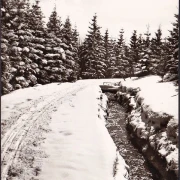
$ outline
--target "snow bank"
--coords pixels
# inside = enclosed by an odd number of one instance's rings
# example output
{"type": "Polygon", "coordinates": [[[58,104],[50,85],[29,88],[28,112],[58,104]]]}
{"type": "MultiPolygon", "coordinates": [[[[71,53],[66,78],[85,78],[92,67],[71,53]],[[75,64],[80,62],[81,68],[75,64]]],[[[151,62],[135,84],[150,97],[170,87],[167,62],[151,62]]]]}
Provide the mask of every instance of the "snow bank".
{"type": "MultiPolygon", "coordinates": [[[[138,138],[146,140],[152,148],[156,151],[158,155],[166,160],[166,170],[171,170],[178,174],[178,87],[174,86],[171,82],[160,83],[160,77],[156,76],[148,76],[146,77],[137,79],[137,78],[122,80],[121,81],[119,90],[121,91],[117,93],[119,100],[121,96],[128,101],[128,106],[132,106],[132,110],[129,115],[127,120],[127,124],[131,126],[134,132],[138,138]]],[[[142,150],[146,152],[146,149],[142,150]]]]}
{"type": "Polygon", "coordinates": [[[141,90],[138,95],[143,98],[144,98],[144,104],[148,105],[151,107],[152,111],[160,113],[166,113],[175,117],[175,119],[178,119],[178,94],[177,96],[178,92],[177,87],[174,86],[172,82],[157,83],[162,79],[160,77],[156,76],[149,76],[144,78],[138,79],[136,80],[134,77],[131,81],[131,79],[127,79],[127,80],[122,82],[122,85],[127,87],[130,88],[135,88],[140,87],[141,90]]]}

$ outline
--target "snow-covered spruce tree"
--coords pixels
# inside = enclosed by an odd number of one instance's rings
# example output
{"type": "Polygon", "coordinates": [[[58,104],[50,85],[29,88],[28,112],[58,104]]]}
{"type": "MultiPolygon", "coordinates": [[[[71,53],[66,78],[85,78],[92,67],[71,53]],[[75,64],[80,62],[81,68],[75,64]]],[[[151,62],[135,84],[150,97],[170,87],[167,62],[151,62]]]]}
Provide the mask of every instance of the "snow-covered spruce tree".
{"type": "Polygon", "coordinates": [[[162,55],[162,59],[159,63],[157,67],[158,74],[160,77],[161,75],[162,81],[164,76],[167,72],[167,65],[168,61],[171,57],[170,56],[170,50],[171,52],[170,44],[167,40],[166,37],[162,42],[162,49],[161,47],[162,55]]]}
{"type": "Polygon", "coordinates": [[[97,17],[96,13],[93,17],[91,25],[89,28],[90,29],[88,33],[89,33],[85,39],[82,50],[80,57],[82,62],[81,65],[83,68],[82,74],[82,78],[104,78],[105,76],[105,71],[106,67],[105,60],[105,49],[103,44],[103,40],[102,36],[100,32],[100,28],[97,24],[97,17]]]}
{"type": "Polygon", "coordinates": [[[151,49],[152,53],[151,58],[151,73],[154,74],[161,75],[159,74],[158,73],[158,65],[163,62],[160,61],[164,61],[162,51],[162,31],[160,27],[159,27],[156,33],[155,32],[155,36],[156,37],[152,38],[151,45],[151,49]]]}
{"type": "Polygon", "coordinates": [[[105,61],[107,68],[106,66],[105,72],[106,70],[105,77],[108,78],[112,77],[112,74],[114,70],[115,64],[115,45],[114,41],[109,38],[109,34],[107,29],[105,32],[104,41],[105,55],[104,59],[105,57],[105,61]],[[113,63],[114,60],[114,65],[113,63]]]}
{"type": "Polygon", "coordinates": [[[11,68],[11,66],[9,54],[9,40],[7,36],[6,36],[9,32],[9,27],[11,26],[10,21],[10,15],[8,11],[8,7],[9,1],[2,1],[1,8],[1,68],[2,72],[1,81],[1,92],[2,94],[6,94],[12,91],[13,89],[12,85],[9,83],[12,77],[11,68]]]}
{"type": "Polygon", "coordinates": [[[56,6],[55,6],[49,18],[49,20],[47,24],[47,31],[48,33],[52,33],[58,37],[59,38],[61,37],[61,33],[62,25],[61,19],[58,15],[57,13],[56,6]]]}
{"type": "Polygon", "coordinates": [[[61,45],[63,49],[65,49],[66,58],[64,62],[66,63],[64,65],[66,69],[63,79],[65,81],[73,81],[77,79],[77,69],[76,71],[78,64],[77,59],[75,59],[76,54],[78,53],[75,47],[73,47],[74,42],[73,38],[73,32],[71,23],[69,18],[68,16],[65,22],[61,31],[62,33],[62,43],[59,45],[61,45]]]}
{"type": "Polygon", "coordinates": [[[75,28],[73,30],[72,42],[73,50],[72,49],[73,53],[74,51],[73,58],[75,62],[74,68],[74,72],[75,78],[74,76],[72,80],[77,80],[75,79],[79,78],[80,74],[80,65],[79,50],[79,41],[78,43],[79,38],[79,34],[77,30],[77,29],[76,25],[75,28]]]}
{"type": "Polygon", "coordinates": [[[118,77],[122,76],[120,74],[120,69],[122,57],[123,53],[124,41],[123,33],[124,35],[124,31],[123,28],[120,32],[119,39],[118,38],[115,51],[116,55],[116,64],[115,62],[116,68],[114,72],[113,77],[118,77]]]}
{"type": "Polygon", "coordinates": [[[105,51],[103,37],[100,32],[100,29],[98,29],[97,32],[97,34],[95,34],[95,40],[96,38],[95,45],[95,57],[96,61],[94,61],[94,67],[96,71],[96,78],[104,78],[105,76],[105,74],[107,67],[105,59],[105,51]]]}
{"type": "Polygon", "coordinates": [[[170,37],[169,35],[168,40],[170,44],[170,57],[167,63],[166,70],[167,68],[167,72],[165,76],[164,77],[164,81],[169,81],[176,80],[177,82],[178,78],[178,64],[179,60],[178,56],[179,46],[179,22],[178,24],[179,15],[177,14],[175,14],[176,21],[173,24],[172,22],[173,28],[170,32],[170,37]]]}
{"type": "Polygon", "coordinates": [[[143,67],[144,69],[142,62],[143,64],[142,60],[143,54],[144,56],[143,49],[144,51],[143,46],[143,40],[144,42],[142,35],[143,34],[140,34],[137,40],[137,61],[134,67],[134,74],[139,77],[143,76],[144,75],[145,75],[143,71],[143,67]]]}
{"type": "Polygon", "coordinates": [[[80,45],[79,48],[78,54],[80,61],[80,65],[79,63],[80,67],[79,78],[82,79],[84,75],[84,73],[86,69],[85,65],[87,53],[88,51],[87,46],[88,45],[84,43],[80,45]]]}
{"type": "Polygon", "coordinates": [[[139,55],[138,59],[141,59],[142,57],[143,48],[143,44],[144,40],[142,34],[139,34],[138,41],[137,40],[138,48],[138,57],[139,55]]]}
{"type": "Polygon", "coordinates": [[[138,43],[137,32],[138,31],[134,30],[133,34],[130,39],[130,54],[131,64],[133,67],[131,70],[130,75],[131,73],[131,77],[135,75],[136,77],[136,74],[139,69],[138,70],[137,65],[139,58],[138,43]]]}
{"type": "Polygon", "coordinates": [[[33,36],[32,35],[28,27],[29,8],[29,4],[28,0],[24,1],[25,0],[9,0],[7,4],[8,4],[7,8],[7,12],[9,15],[9,20],[8,27],[9,25],[8,33],[5,35],[9,42],[8,53],[10,58],[11,68],[11,73],[12,77],[10,81],[10,83],[13,87],[13,89],[23,88],[29,86],[29,82],[27,78],[27,72],[29,67],[29,63],[27,60],[28,54],[27,56],[28,47],[27,49],[29,37],[33,36]]]}
{"type": "Polygon", "coordinates": [[[126,73],[125,78],[127,77],[130,77],[131,78],[133,74],[132,75],[133,70],[133,66],[132,59],[130,57],[130,47],[127,45],[125,45],[124,48],[124,54],[123,58],[126,62],[127,61],[125,65],[125,66],[126,73]]]}
{"type": "Polygon", "coordinates": [[[30,10],[30,15],[28,23],[28,25],[31,31],[33,36],[30,43],[29,44],[29,50],[30,68],[28,78],[31,82],[31,85],[33,85],[37,83],[43,83],[41,84],[47,83],[46,80],[46,79],[48,76],[46,72],[45,72],[43,68],[46,63],[46,61],[44,57],[45,49],[45,37],[46,33],[43,19],[44,17],[38,0],[36,0],[35,3],[36,4],[33,4],[30,10]]]}
{"type": "Polygon", "coordinates": [[[123,35],[125,30],[121,29],[119,38],[117,42],[116,51],[115,49],[116,53],[116,66],[115,70],[113,74],[113,77],[120,78],[126,78],[129,70],[129,63],[127,57],[126,59],[125,50],[125,45],[126,47],[123,35]]]}
{"type": "Polygon", "coordinates": [[[142,39],[140,51],[141,51],[139,59],[140,69],[139,77],[140,76],[145,76],[150,74],[150,64],[151,52],[150,45],[151,41],[150,40],[150,36],[151,34],[149,32],[149,25],[147,28],[147,32],[143,35],[145,35],[145,39],[142,39]]]}
{"type": "Polygon", "coordinates": [[[107,63],[107,68],[108,76],[106,77],[111,78],[112,78],[114,73],[116,69],[116,49],[117,47],[116,40],[111,39],[109,40],[110,48],[110,60],[108,64],[107,63]]]}
{"type": "MultiPolygon", "coordinates": [[[[20,84],[22,88],[22,80],[24,79],[28,85],[29,86],[34,86],[37,82],[37,77],[40,70],[39,70],[37,62],[37,58],[38,60],[42,57],[37,56],[40,54],[44,54],[43,53],[41,50],[40,52],[37,50],[36,43],[34,43],[37,33],[38,35],[38,30],[40,22],[38,18],[35,10],[37,9],[38,1],[36,1],[36,5],[32,5],[32,8],[28,2],[27,5],[26,11],[28,12],[26,15],[26,21],[25,21],[27,25],[26,28],[18,32],[21,42],[20,40],[20,45],[22,48],[22,52],[21,56],[24,61],[24,72],[22,75],[23,77],[19,78],[21,80],[20,84]]],[[[18,87],[19,89],[20,87],[20,86],[18,87]]]]}
{"type": "Polygon", "coordinates": [[[62,41],[61,38],[62,36],[61,31],[61,27],[62,25],[59,16],[57,15],[56,8],[54,8],[49,18],[49,20],[47,24],[47,29],[45,47],[45,59],[42,60],[43,68],[41,79],[40,79],[42,83],[59,82],[63,81],[66,77],[66,73],[65,62],[66,58],[64,50],[61,45],[62,41]]]}

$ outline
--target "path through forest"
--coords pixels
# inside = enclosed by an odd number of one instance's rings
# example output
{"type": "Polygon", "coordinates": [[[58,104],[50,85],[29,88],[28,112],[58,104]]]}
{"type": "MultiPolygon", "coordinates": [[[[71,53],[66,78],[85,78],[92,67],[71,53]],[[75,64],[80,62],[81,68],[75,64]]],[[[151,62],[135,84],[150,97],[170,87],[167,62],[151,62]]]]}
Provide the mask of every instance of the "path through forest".
{"type": "Polygon", "coordinates": [[[127,177],[127,166],[122,158],[116,150],[116,147],[105,126],[106,106],[107,98],[102,93],[98,84],[102,82],[86,81],[79,81],[75,83],[54,83],[47,85],[34,87],[15,91],[8,95],[2,96],[2,128],[1,161],[2,180],[19,179],[17,180],[28,179],[40,179],[44,180],[49,179],[54,180],[61,179],[74,180],[87,179],[85,180],[100,179],[105,179],[112,180],[120,178],[125,180],[127,177]],[[116,173],[114,173],[114,167],[116,167],[116,173]],[[115,164],[117,158],[119,163],[115,164]]]}

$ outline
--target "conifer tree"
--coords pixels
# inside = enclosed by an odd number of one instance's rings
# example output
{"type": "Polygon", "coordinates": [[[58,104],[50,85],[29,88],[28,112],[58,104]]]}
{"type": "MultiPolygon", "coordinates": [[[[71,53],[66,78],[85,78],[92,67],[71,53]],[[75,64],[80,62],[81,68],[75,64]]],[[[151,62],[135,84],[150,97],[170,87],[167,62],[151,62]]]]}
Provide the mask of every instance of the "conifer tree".
{"type": "Polygon", "coordinates": [[[72,80],[77,80],[75,79],[79,78],[80,72],[80,66],[79,51],[79,41],[78,43],[79,38],[79,34],[77,30],[77,29],[76,25],[75,28],[73,30],[72,38],[72,42],[73,50],[72,50],[74,54],[73,53],[73,58],[75,63],[74,68],[74,77],[73,75],[72,80]]]}
{"type": "Polygon", "coordinates": [[[62,29],[62,34],[63,42],[67,44],[71,44],[72,42],[72,38],[73,34],[72,27],[69,16],[66,18],[66,19],[62,29]]]}
{"type": "Polygon", "coordinates": [[[104,78],[105,76],[105,71],[106,67],[105,60],[105,49],[103,44],[103,40],[102,36],[100,32],[100,28],[97,24],[97,17],[96,13],[93,17],[91,25],[89,28],[88,34],[83,44],[83,51],[81,54],[82,62],[81,66],[83,67],[82,77],[85,78],[104,78]]]}
{"type": "Polygon", "coordinates": [[[130,57],[130,49],[128,45],[125,45],[124,48],[124,55],[123,59],[126,61],[125,66],[126,73],[125,78],[130,77],[131,78],[133,74],[132,75],[133,70],[133,66],[132,59],[130,57]]]}
{"type": "Polygon", "coordinates": [[[77,30],[77,27],[76,24],[73,30],[73,45],[77,46],[78,48],[79,45],[79,41],[78,43],[79,38],[79,34],[77,30]]]}
{"type": "Polygon", "coordinates": [[[61,37],[61,33],[62,25],[61,19],[58,15],[57,12],[56,7],[55,5],[54,9],[51,14],[49,18],[49,20],[47,24],[47,32],[49,33],[53,33],[59,38],[61,37]]]}
{"type": "Polygon", "coordinates": [[[159,77],[160,75],[162,79],[162,81],[164,76],[167,72],[167,67],[168,61],[170,58],[170,44],[167,40],[166,37],[162,43],[162,50],[161,48],[162,54],[162,59],[159,63],[157,69],[159,77]]]}
{"type": "Polygon", "coordinates": [[[142,58],[143,46],[143,40],[144,42],[142,34],[141,35],[140,33],[137,41],[138,49],[138,60],[142,58]]]}
{"type": "Polygon", "coordinates": [[[137,31],[135,30],[134,29],[133,34],[130,40],[130,57],[133,68],[132,70],[131,68],[131,73],[132,77],[134,74],[135,76],[138,70],[137,66],[136,68],[137,64],[137,63],[139,59],[138,44],[137,31]]]}
{"type": "Polygon", "coordinates": [[[87,43],[83,42],[85,43],[82,43],[79,47],[78,55],[80,60],[79,66],[80,64],[80,70],[79,77],[80,79],[85,78],[86,67],[86,63],[87,59],[86,59],[88,51],[88,48],[87,43]]]}
{"type": "Polygon", "coordinates": [[[151,58],[151,66],[152,64],[151,72],[154,74],[160,75],[158,73],[158,66],[161,62],[162,60],[163,62],[162,46],[162,31],[160,27],[159,27],[156,33],[155,32],[155,37],[152,39],[151,44],[151,49],[152,53],[151,58]]]}
{"type": "Polygon", "coordinates": [[[74,59],[77,54],[78,54],[77,50],[74,49],[73,44],[74,44],[73,37],[73,31],[69,16],[68,18],[66,19],[61,32],[62,32],[62,41],[61,45],[65,50],[66,57],[65,66],[66,70],[66,74],[64,79],[68,81],[72,81],[76,79],[77,79],[77,70],[78,62],[74,59]]]}
{"type": "Polygon", "coordinates": [[[173,24],[172,22],[173,27],[171,31],[169,31],[170,33],[170,37],[169,35],[168,40],[170,44],[170,57],[167,63],[166,68],[167,72],[164,78],[165,81],[170,81],[174,80],[178,81],[178,69],[179,57],[178,59],[179,53],[178,55],[179,47],[179,22],[178,24],[179,15],[177,14],[173,15],[175,16],[176,20],[173,24]]]}
{"type": "Polygon", "coordinates": [[[64,49],[60,46],[61,40],[62,39],[57,38],[54,33],[47,33],[46,36],[46,41],[45,46],[46,48],[44,57],[46,58],[43,61],[44,67],[43,66],[44,71],[43,72],[45,76],[44,78],[42,77],[43,84],[44,83],[59,82],[63,81],[67,81],[66,74],[66,68],[64,62],[66,59],[66,57],[64,49]]]}
{"type": "Polygon", "coordinates": [[[145,43],[143,43],[145,48],[150,48],[151,40],[150,38],[151,34],[149,31],[150,26],[148,24],[147,26],[147,30],[145,34],[144,32],[145,38],[143,41],[145,43]]]}
{"type": "Polygon", "coordinates": [[[119,72],[119,68],[121,65],[120,66],[121,61],[120,63],[121,59],[121,57],[123,53],[124,41],[124,36],[123,38],[124,31],[122,28],[119,35],[119,39],[117,40],[116,49],[115,47],[116,59],[116,70],[115,74],[117,74],[118,78],[120,73],[119,72]]]}
{"type": "Polygon", "coordinates": [[[116,65],[118,69],[119,67],[121,62],[120,62],[122,58],[121,56],[123,55],[123,49],[125,44],[124,39],[124,31],[122,28],[120,32],[119,39],[117,40],[116,53],[116,65]]]}
{"type": "Polygon", "coordinates": [[[125,49],[126,47],[124,39],[124,31],[125,30],[121,29],[118,41],[117,40],[116,53],[116,68],[114,74],[113,72],[113,77],[123,78],[127,77],[127,75],[129,68],[129,63],[127,58],[125,54],[125,49]]]}
{"type": "Polygon", "coordinates": [[[9,82],[13,87],[13,89],[28,87],[29,85],[28,77],[26,75],[27,69],[29,68],[29,64],[27,61],[27,55],[26,53],[28,44],[27,42],[27,38],[31,37],[32,35],[28,27],[29,7],[29,2],[26,0],[25,1],[21,0],[14,0],[16,1],[9,0],[7,4],[7,11],[9,15],[9,23],[7,24],[9,27],[7,35],[6,33],[5,35],[9,42],[8,53],[8,54],[10,58],[11,70],[11,77],[12,77],[9,82]]]}
{"type": "Polygon", "coordinates": [[[46,79],[45,76],[43,68],[44,57],[45,49],[45,36],[46,32],[45,30],[43,18],[44,18],[41,8],[39,4],[39,0],[35,0],[35,4],[33,4],[30,10],[30,15],[28,23],[33,36],[31,39],[31,41],[29,44],[30,47],[28,48],[30,49],[29,53],[30,63],[31,68],[28,74],[29,79],[31,80],[31,84],[33,85],[36,83],[35,79],[37,78],[38,83],[42,83],[43,85],[43,82],[46,79]],[[43,81],[41,81],[42,78],[43,81]]]}
{"type": "Polygon", "coordinates": [[[123,48],[125,42],[124,41],[124,31],[125,30],[121,29],[118,41],[117,43],[120,50],[123,48]]]}
{"type": "Polygon", "coordinates": [[[42,61],[41,79],[40,79],[43,84],[52,82],[56,82],[67,81],[66,69],[65,65],[66,57],[65,52],[61,45],[62,42],[61,37],[61,24],[59,16],[57,15],[56,8],[54,8],[49,18],[49,20],[47,24],[47,28],[45,41],[45,45],[44,58],[42,61]]]}
{"type": "Polygon", "coordinates": [[[111,65],[111,59],[112,55],[111,53],[113,44],[110,43],[108,29],[105,31],[104,41],[105,55],[104,59],[105,57],[105,62],[107,66],[106,73],[105,72],[105,77],[108,78],[111,76],[111,69],[110,71],[111,65]]]}
{"type": "Polygon", "coordinates": [[[142,76],[142,71],[143,69],[142,64],[142,60],[141,60],[143,56],[143,41],[142,34],[140,34],[137,41],[138,53],[138,59],[136,65],[135,64],[136,69],[135,74],[137,74],[135,75],[139,77],[142,76]]]}
{"type": "Polygon", "coordinates": [[[116,62],[116,50],[117,46],[116,45],[116,41],[112,39],[109,40],[110,54],[110,59],[107,64],[107,71],[108,75],[107,73],[107,78],[112,78],[114,76],[114,72],[117,71],[116,62]]]}
{"type": "Polygon", "coordinates": [[[13,89],[12,85],[9,83],[12,77],[11,70],[11,64],[9,54],[9,48],[10,44],[9,43],[9,39],[7,35],[9,33],[9,29],[11,25],[10,22],[10,15],[8,11],[8,4],[10,3],[9,0],[5,1],[2,1],[1,8],[1,68],[2,72],[1,81],[1,92],[2,94],[6,94],[12,91],[13,89]]]}
{"type": "Polygon", "coordinates": [[[144,76],[150,74],[151,67],[150,66],[151,51],[150,46],[151,40],[150,42],[150,37],[151,33],[149,33],[149,25],[147,28],[147,32],[143,35],[145,35],[145,39],[143,39],[142,44],[142,50],[141,48],[142,53],[139,61],[140,65],[140,72],[139,76],[144,76]]]}

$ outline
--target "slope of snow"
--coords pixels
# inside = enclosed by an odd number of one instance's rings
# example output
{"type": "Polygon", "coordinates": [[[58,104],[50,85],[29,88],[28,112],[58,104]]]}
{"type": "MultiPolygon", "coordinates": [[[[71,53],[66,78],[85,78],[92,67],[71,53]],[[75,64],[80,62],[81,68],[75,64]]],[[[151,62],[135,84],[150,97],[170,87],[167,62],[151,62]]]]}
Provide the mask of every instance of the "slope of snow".
{"type": "Polygon", "coordinates": [[[129,79],[129,77],[126,81],[122,80],[121,81],[123,86],[135,88],[140,87],[141,91],[139,92],[139,96],[143,98],[145,104],[150,106],[150,107],[154,112],[165,113],[174,116],[175,119],[178,119],[178,91],[177,87],[174,86],[172,82],[166,82],[160,83],[158,82],[162,79],[160,77],[156,76],[149,76],[147,77],[138,79],[132,78],[134,79],[129,79]]]}
{"type": "Polygon", "coordinates": [[[2,115],[1,128],[2,142],[1,144],[2,180],[9,178],[24,179],[47,179],[55,180],[59,179],[76,180],[100,180],[127,179],[128,174],[126,169],[128,168],[123,159],[116,150],[116,147],[105,126],[106,107],[107,103],[107,97],[102,94],[98,84],[102,82],[91,80],[93,81],[79,81],[75,83],[56,83],[18,90],[2,97],[2,115]],[[113,177],[114,165],[117,171],[115,177],[113,177]]]}

